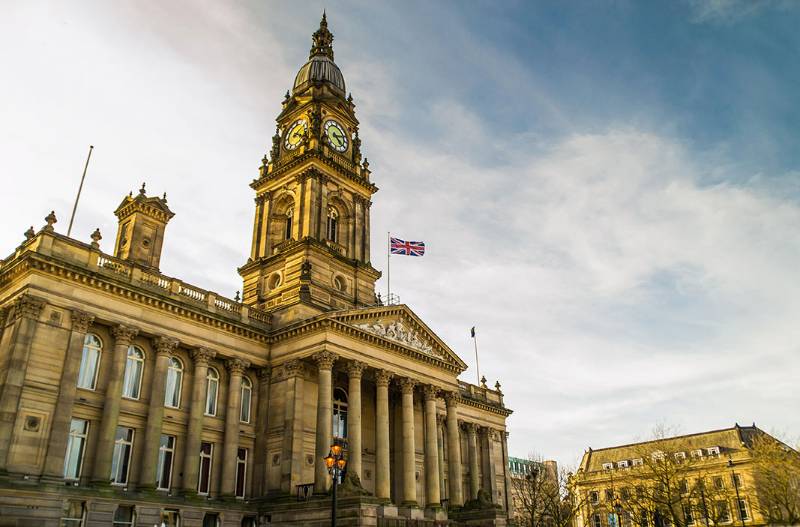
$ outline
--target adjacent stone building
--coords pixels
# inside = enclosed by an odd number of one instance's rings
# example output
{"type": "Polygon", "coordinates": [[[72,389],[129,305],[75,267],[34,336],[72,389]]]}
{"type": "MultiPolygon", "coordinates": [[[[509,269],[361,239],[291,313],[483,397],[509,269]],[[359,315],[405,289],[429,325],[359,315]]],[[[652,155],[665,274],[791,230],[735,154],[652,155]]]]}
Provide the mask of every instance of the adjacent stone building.
{"type": "Polygon", "coordinates": [[[181,526],[330,525],[330,479],[322,460],[335,440],[346,445],[348,464],[340,507],[339,525],[422,525],[451,519],[451,525],[504,525],[510,507],[506,420],[509,414],[500,391],[459,381],[466,364],[405,305],[383,305],[373,292],[380,273],[370,264],[370,197],[377,191],[366,159],[362,159],[355,106],[333,57],[332,36],[323,17],[310,53],[283,102],[271,150],[252,185],[256,196],[251,253],[239,271],[243,279],[242,298],[227,298],[159,272],[171,211],[165,198],[148,196],[144,188],[125,197],[115,212],[120,222],[112,255],[101,251],[99,231],[88,244],[56,232],[56,214],[49,214],[43,229],[26,231],[24,240],[0,265],[0,526],[181,526]],[[492,507],[465,506],[481,489],[491,497],[492,507]]]}

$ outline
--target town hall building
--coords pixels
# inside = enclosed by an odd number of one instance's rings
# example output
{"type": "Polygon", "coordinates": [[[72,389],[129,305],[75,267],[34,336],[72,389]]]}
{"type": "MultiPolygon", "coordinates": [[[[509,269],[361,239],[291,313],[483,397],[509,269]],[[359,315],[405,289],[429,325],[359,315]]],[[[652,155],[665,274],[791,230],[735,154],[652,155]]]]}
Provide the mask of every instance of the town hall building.
{"type": "Polygon", "coordinates": [[[309,55],[283,102],[271,148],[251,186],[256,196],[251,251],[239,271],[243,281],[241,298],[231,299],[159,272],[161,253],[170,247],[165,233],[174,214],[165,197],[149,196],[145,187],[124,197],[114,212],[120,222],[111,253],[100,250],[101,233],[95,230],[89,243],[59,234],[53,212],[38,231],[30,228],[21,243],[0,264],[0,526],[91,527],[107,526],[222,527],[282,525],[331,525],[331,478],[324,460],[333,444],[343,445],[347,466],[339,491],[338,525],[505,525],[511,508],[506,420],[510,414],[500,389],[460,381],[466,365],[408,306],[384,304],[374,291],[380,272],[372,266],[370,246],[371,196],[378,190],[366,159],[362,159],[358,122],[343,74],[334,61],[333,38],[323,17],[309,55]]]}

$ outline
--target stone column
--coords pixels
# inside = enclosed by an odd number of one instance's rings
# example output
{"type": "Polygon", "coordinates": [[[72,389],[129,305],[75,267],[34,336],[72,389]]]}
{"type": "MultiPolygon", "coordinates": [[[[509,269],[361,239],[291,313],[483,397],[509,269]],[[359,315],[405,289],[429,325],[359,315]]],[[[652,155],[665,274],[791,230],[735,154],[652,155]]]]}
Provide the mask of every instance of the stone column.
{"type": "Polygon", "coordinates": [[[448,456],[449,484],[450,489],[449,506],[454,507],[459,507],[463,505],[461,451],[461,447],[459,426],[457,418],[458,396],[457,392],[450,392],[445,395],[445,399],[447,406],[447,415],[446,419],[447,425],[448,456]]]}
{"type": "Polygon", "coordinates": [[[346,370],[349,378],[348,409],[347,420],[348,450],[349,458],[347,468],[350,473],[357,475],[360,479],[362,476],[362,425],[361,384],[363,371],[367,364],[356,361],[348,363],[346,370]]]}
{"type": "Polygon", "coordinates": [[[7,456],[10,448],[14,426],[28,362],[28,357],[34,338],[40,313],[46,304],[44,300],[25,293],[14,301],[13,310],[9,316],[13,321],[8,350],[0,350],[3,354],[8,356],[4,380],[0,377],[0,471],[5,470],[7,465],[7,456]]]}
{"type": "Polygon", "coordinates": [[[305,461],[303,442],[304,429],[303,420],[305,389],[305,373],[306,369],[304,363],[297,359],[292,359],[282,364],[280,376],[286,380],[280,389],[284,394],[283,431],[281,462],[281,480],[280,487],[282,492],[291,493],[295,491],[296,485],[307,483],[302,474],[305,461]]]}
{"type": "Polygon", "coordinates": [[[114,348],[110,354],[106,352],[104,358],[111,360],[111,367],[105,394],[103,412],[98,436],[92,481],[98,483],[109,483],[111,475],[111,468],[115,437],[118,420],[122,385],[128,349],[133,339],[138,333],[138,329],[120,324],[112,329],[112,333],[115,339],[114,348]]]}
{"type": "Polygon", "coordinates": [[[389,423],[389,406],[388,387],[392,374],[385,370],[376,370],[375,374],[376,388],[376,482],[375,493],[376,497],[386,500],[390,500],[390,446],[389,423]]]}
{"type": "Polygon", "coordinates": [[[323,459],[327,456],[332,439],[332,367],[337,358],[336,354],[326,351],[315,353],[312,358],[318,363],[318,393],[316,429],[315,470],[314,488],[316,493],[326,493],[331,480],[323,459]]]}
{"type": "Polygon", "coordinates": [[[482,459],[483,463],[482,472],[483,478],[482,487],[491,497],[491,503],[497,503],[497,490],[495,460],[495,445],[494,445],[496,434],[495,430],[487,427],[481,427],[480,431],[481,441],[481,446],[483,453],[482,459]]]}
{"type": "Polygon", "coordinates": [[[256,496],[262,496],[266,494],[267,490],[267,464],[266,460],[267,440],[269,424],[269,408],[271,372],[271,368],[267,367],[263,367],[258,370],[258,395],[256,411],[256,435],[254,443],[253,462],[253,494],[256,496]]]}
{"type": "Polygon", "coordinates": [[[514,513],[513,506],[513,500],[511,494],[511,485],[512,485],[509,472],[509,460],[507,442],[508,432],[504,431],[501,431],[502,450],[502,454],[504,470],[504,493],[507,516],[512,518],[514,513]]]}
{"type": "Polygon", "coordinates": [[[151,384],[148,414],[145,432],[144,446],[141,469],[139,479],[139,486],[146,488],[156,488],[156,474],[164,410],[164,403],[167,371],[171,354],[177,347],[179,343],[177,339],[166,337],[158,337],[153,343],[157,353],[155,367],[151,384]]]}
{"type": "Polygon", "coordinates": [[[63,477],[65,456],[77,387],[77,382],[86,334],[94,319],[93,315],[77,310],[71,310],[72,325],[67,348],[59,386],[59,392],[53,414],[53,418],[44,466],[43,475],[48,478],[54,478],[59,479],[63,477]]]}
{"type": "Polygon", "coordinates": [[[417,382],[409,378],[403,378],[399,380],[402,393],[402,414],[403,466],[402,483],[403,481],[402,505],[413,506],[417,506],[416,487],[415,438],[414,415],[414,388],[417,382]]]}
{"type": "Polygon", "coordinates": [[[469,469],[470,494],[469,499],[476,499],[479,489],[480,482],[479,480],[478,457],[477,434],[477,426],[473,423],[466,423],[468,439],[469,469]]]}
{"type": "Polygon", "coordinates": [[[438,389],[434,386],[430,385],[426,385],[423,390],[425,403],[425,447],[424,451],[426,483],[426,507],[439,507],[441,500],[440,493],[439,470],[439,458],[437,442],[437,435],[436,401],[438,393],[438,389]]]}
{"type": "Polygon", "coordinates": [[[445,417],[444,415],[438,414],[436,418],[437,422],[437,445],[438,461],[440,497],[443,501],[446,495],[445,478],[444,450],[445,448],[444,433],[443,426],[444,428],[445,417]]]}
{"type": "Polygon", "coordinates": [[[187,428],[186,443],[184,452],[183,479],[182,489],[184,494],[192,495],[196,494],[197,490],[199,471],[199,459],[206,393],[206,379],[210,360],[214,358],[217,353],[206,348],[198,348],[192,351],[191,356],[194,363],[192,382],[191,401],[189,409],[189,420],[187,428]]]}
{"type": "Polygon", "coordinates": [[[226,366],[229,372],[228,394],[225,421],[224,441],[223,446],[221,492],[221,496],[235,496],[237,454],[239,443],[240,410],[242,375],[249,366],[249,361],[236,358],[226,360],[226,366]]]}

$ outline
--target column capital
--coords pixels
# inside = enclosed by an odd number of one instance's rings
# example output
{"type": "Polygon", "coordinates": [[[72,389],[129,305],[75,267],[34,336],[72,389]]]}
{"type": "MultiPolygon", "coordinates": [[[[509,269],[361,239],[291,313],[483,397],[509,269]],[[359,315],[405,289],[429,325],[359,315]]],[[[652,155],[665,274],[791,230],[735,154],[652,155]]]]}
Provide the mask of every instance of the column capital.
{"type": "Polygon", "coordinates": [[[403,394],[413,394],[414,387],[418,384],[416,380],[406,377],[402,377],[398,379],[401,390],[403,394]]]}
{"type": "Polygon", "coordinates": [[[446,422],[446,415],[444,414],[438,414],[436,415],[437,423],[440,425],[444,425],[446,422]]]}
{"type": "Polygon", "coordinates": [[[192,350],[191,355],[192,360],[198,365],[208,366],[209,362],[216,356],[216,352],[207,348],[203,347],[199,347],[192,350]]]}
{"type": "Polygon", "coordinates": [[[25,293],[15,299],[13,306],[15,307],[12,315],[14,319],[27,318],[37,320],[46,304],[44,299],[25,293]]]}
{"type": "Polygon", "coordinates": [[[133,339],[137,336],[140,329],[122,324],[118,324],[112,328],[111,332],[115,339],[115,345],[129,345],[133,339]]]}
{"type": "Polygon", "coordinates": [[[272,373],[272,368],[269,366],[265,366],[258,369],[257,373],[259,381],[265,383],[270,381],[272,373]]]}
{"type": "Polygon", "coordinates": [[[423,385],[423,392],[425,401],[436,400],[439,392],[439,388],[433,385],[423,385]]]}
{"type": "Polygon", "coordinates": [[[283,371],[283,375],[287,377],[293,377],[299,375],[303,370],[303,364],[300,360],[296,359],[292,359],[282,364],[283,371]]]}
{"type": "Polygon", "coordinates": [[[316,362],[320,370],[328,370],[332,369],[334,362],[339,358],[335,353],[328,351],[321,351],[312,355],[312,359],[316,362]]]}
{"type": "Polygon", "coordinates": [[[472,435],[476,434],[478,426],[475,423],[466,421],[462,423],[466,431],[471,435],[472,435]]]}
{"type": "Polygon", "coordinates": [[[71,310],[72,331],[85,334],[88,330],[89,326],[93,323],[95,317],[92,314],[76,309],[71,310]]]}
{"type": "Polygon", "coordinates": [[[156,349],[157,355],[169,355],[177,348],[179,344],[179,340],[171,337],[162,336],[153,339],[153,344],[156,349]]]}
{"type": "Polygon", "coordinates": [[[393,375],[392,373],[386,370],[382,369],[377,369],[375,372],[375,381],[378,386],[388,386],[391,379],[392,379],[393,375]]]}
{"type": "Polygon", "coordinates": [[[361,378],[364,370],[367,366],[365,363],[357,361],[348,362],[345,368],[350,378],[361,378]]]}
{"type": "Polygon", "coordinates": [[[445,401],[448,408],[457,408],[459,399],[459,394],[455,391],[446,391],[444,394],[445,401]]]}
{"type": "Polygon", "coordinates": [[[239,358],[230,358],[225,361],[225,364],[231,375],[242,375],[244,372],[250,365],[249,361],[239,358]]]}

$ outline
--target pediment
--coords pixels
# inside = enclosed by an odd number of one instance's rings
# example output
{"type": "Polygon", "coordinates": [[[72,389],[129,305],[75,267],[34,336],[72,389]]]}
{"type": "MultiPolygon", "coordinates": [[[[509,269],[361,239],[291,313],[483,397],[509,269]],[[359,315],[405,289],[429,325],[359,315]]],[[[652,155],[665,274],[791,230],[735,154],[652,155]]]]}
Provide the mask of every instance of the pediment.
{"type": "Polygon", "coordinates": [[[331,318],[364,332],[401,346],[432,359],[446,363],[450,367],[462,371],[466,369],[466,364],[415,314],[406,305],[395,305],[345,311],[337,313],[331,318]]]}

